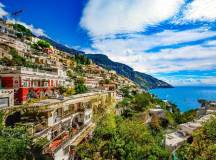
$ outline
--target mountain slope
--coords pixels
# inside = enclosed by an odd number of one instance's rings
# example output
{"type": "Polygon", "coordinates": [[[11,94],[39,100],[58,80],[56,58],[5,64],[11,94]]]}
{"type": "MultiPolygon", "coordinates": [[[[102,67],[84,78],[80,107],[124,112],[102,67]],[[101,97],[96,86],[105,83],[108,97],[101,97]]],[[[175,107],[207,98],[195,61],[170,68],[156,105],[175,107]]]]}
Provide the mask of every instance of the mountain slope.
{"type": "Polygon", "coordinates": [[[114,70],[119,74],[124,76],[130,79],[143,88],[165,88],[172,87],[171,85],[163,81],[157,79],[147,74],[135,71],[130,67],[124,64],[116,62],[111,61],[107,56],[100,54],[87,54],[86,56],[96,63],[96,64],[108,69],[114,70]]]}
{"type": "MultiPolygon", "coordinates": [[[[157,79],[149,75],[139,72],[135,71],[130,67],[124,64],[116,62],[111,61],[107,56],[100,54],[86,54],[86,56],[98,65],[103,67],[109,69],[116,71],[117,73],[126,77],[133,81],[141,87],[144,88],[165,88],[172,87],[171,85],[163,81],[157,79]]],[[[39,37],[49,42],[51,44],[58,49],[62,51],[67,52],[74,55],[81,54],[85,54],[84,52],[73,49],[65,46],[46,37],[39,37]]]]}
{"type": "Polygon", "coordinates": [[[72,48],[66,47],[66,46],[54,41],[54,40],[51,39],[43,36],[40,36],[39,38],[47,41],[53,46],[59,50],[62,51],[69,53],[73,55],[82,54],[84,54],[84,52],[76,50],[72,48]]]}

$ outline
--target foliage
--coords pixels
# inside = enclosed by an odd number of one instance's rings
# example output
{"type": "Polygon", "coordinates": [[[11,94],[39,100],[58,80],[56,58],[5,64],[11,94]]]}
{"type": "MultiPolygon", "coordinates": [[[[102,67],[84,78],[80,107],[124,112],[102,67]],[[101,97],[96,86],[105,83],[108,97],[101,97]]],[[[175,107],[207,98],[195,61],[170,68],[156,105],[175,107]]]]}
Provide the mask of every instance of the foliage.
{"type": "Polygon", "coordinates": [[[75,89],[71,87],[70,87],[66,89],[65,94],[67,96],[69,96],[75,94],[75,89]]]}
{"type": "Polygon", "coordinates": [[[9,53],[12,55],[12,60],[5,57],[1,59],[0,64],[4,65],[5,66],[21,66],[33,68],[38,68],[39,66],[29,61],[25,58],[21,56],[17,53],[16,49],[12,48],[9,53]]]}
{"type": "Polygon", "coordinates": [[[116,108],[119,108],[128,107],[131,101],[131,99],[129,98],[124,98],[123,100],[119,102],[116,106],[116,108]]]}
{"type": "Polygon", "coordinates": [[[79,84],[75,85],[75,90],[76,94],[86,93],[88,89],[87,88],[84,84],[79,84]]]}
{"type": "Polygon", "coordinates": [[[49,142],[46,137],[44,137],[37,139],[37,140],[32,147],[31,151],[34,156],[35,159],[38,160],[51,160],[52,158],[42,154],[43,148],[45,145],[49,143],[49,142]]]}
{"type": "Polygon", "coordinates": [[[74,77],[73,72],[70,70],[67,71],[67,76],[71,79],[75,78],[74,77]]]}
{"type": "Polygon", "coordinates": [[[194,120],[194,119],[196,116],[197,115],[196,110],[191,110],[187,111],[177,115],[176,113],[176,120],[178,124],[184,123],[194,120]]]}
{"type": "Polygon", "coordinates": [[[61,95],[63,95],[67,90],[67,88],[63,86],[59,86],[61,87],[58,87],[58,89],[61,95]]]}
{"type": "Polygon", "coordinates": [[[75,84],[84,84],[85,80],[83,77],[77,77],[75,80],[75,84]]]}
{"type": "Polygon", "coordinates": [[[153,100],[150,94],[148,93],[144,93],[140,94],[137,94],[134,99],[134,103],[135,103],[134,109],[137,111],[143,111],[148,108],[148,107],[151,103],[153,100]]]}
{"type": "Polygon", "coordinates": [[[87,65],[91,64],[91,61],[83,55],[79,54],[77,55],[75,55],[75,60],[78,64],[87,65]]]}
{"type": "Polygon", "coordinates": [[[117,118],[111,113],[104,117],[102,122],[101,120],[96,128],[94,136],[90,143],[85,143],[81,145],[78,149],[78,153],[82,159],[141,159],[168,159],[168,154],[166,150],[162,148],[162,146],[155,139],[141,121],[117,118]]]}
{"type": "Polygon", "coordinates": [[[37,42],[32,44],[31,47],[38,50],[42,50],[46,48],[50,48],[51,44],[50,46],[50,43],[44,40],[38,40],[37,42]]]}
{"type": "MultiPolygon", "coordinates": [[[[22,33],[23,35],[28,36],[32,36],[32,32],[24,26],[20,24],[13,24],[13,28],[17,31],[22,33]]],[[[21,36],[21,35],[20,34],[20,36],[21,36]]]]}
{"type": "Polygon", "coordinates": [[[74,69],[74,71],[80,75],[84,75],[85,72],[82,65],[80,64],[78,64],[74,69]]]}
{"type": "Polygon", "coordinates": [[[8,159],[13,160],[21,160],[25,158],[29,155],[30,151],[29,146],[31,141],[29,137],[28,137],[24,128],[17,128],[1,127],[0,130],[0,160],[4,160],[8,159]]]}
{"type": "Polygon", "coordinates": [[[122,93],[123,97],[131,97],[130,94],[130,87],[128,86],[124,86],[126,87],[122,87],[120,90],[122,93]]]}
{"type": "Polygon", "coordinates": [[[191,144],[187,143],[183,144],[177,151],[177,157],[182,160],[188,160],[192,159],[197,160],[201,160],[199,159],[206,160],[215,159],[216,155],[216,118],[213,118],[207,122],[204,126],[204,127],[197,131],[193,134],[193,141],[191,144]]]}

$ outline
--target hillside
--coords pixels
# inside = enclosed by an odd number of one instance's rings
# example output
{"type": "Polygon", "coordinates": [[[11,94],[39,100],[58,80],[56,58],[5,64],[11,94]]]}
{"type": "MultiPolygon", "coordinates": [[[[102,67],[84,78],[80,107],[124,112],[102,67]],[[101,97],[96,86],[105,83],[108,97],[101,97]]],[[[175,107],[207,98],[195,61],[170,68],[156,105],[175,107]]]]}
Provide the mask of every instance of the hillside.
{"type": "Polygon", "coordinates": [[[130,67],[124,64],[116,62],[111,61],[107,56],[100,54],[87,54],[86,56],[94,61],[96,64],[108,69],[114,70],[119,74],[124,76],[130,79],[143,88],[165,88],[172,87],[171,85],[163,81],[157,79],[147,74],[135,71],[130,67]]]}
{"type": "MultiPolygon", "coordinates": [[[[86,54],[86,56],[98,65],[108,69],[116,71],[117,73],[126,77],[133,81],[141,87],[144,88],[151,88],[149,89],[156,88],[167,88],[172,87],[171,85],[163,81],[157,79],[147,74],[135,71],[130,67],[124,64],[116,62],[111,61],[107,56],[100,54],[86,54]]],[[[70,48],[56,42],[48,38],[44,37],[39,37],[47,41],[57,48],[58,49],[62,51],[67,52],[74,55],[79,54],[85,54],[84,52],[75,50],[75,49],[70,48]]]]}

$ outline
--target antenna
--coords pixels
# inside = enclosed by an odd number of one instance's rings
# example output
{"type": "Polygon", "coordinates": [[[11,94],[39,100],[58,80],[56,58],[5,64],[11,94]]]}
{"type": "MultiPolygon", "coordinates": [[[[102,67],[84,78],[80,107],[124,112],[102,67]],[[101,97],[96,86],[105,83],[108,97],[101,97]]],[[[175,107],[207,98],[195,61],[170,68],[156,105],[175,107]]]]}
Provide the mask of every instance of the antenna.
{"type": "Polygon", "coordinates": [[[16,23],[18,16],[23,13],[23,10],[21,9],[19,10],[18,10],[14,12],[11,13],[11,16],[14,18],[15,22],[16,23]]]}
{"type": "Polygon", "coordinates": [[[10,14],[14,17],[17,17],[24,11],[22,10],[18,10],[12,13],[10,14]]]}

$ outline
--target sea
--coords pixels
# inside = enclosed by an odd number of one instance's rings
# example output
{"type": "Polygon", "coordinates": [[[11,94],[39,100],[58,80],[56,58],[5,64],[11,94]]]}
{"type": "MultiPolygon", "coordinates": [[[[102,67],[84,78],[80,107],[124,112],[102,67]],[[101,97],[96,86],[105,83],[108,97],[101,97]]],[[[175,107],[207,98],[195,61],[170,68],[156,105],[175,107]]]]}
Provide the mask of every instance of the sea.
{"type": "Polygon", "coordinates": [[[187,111],[191,109],[195,109],[200,107],[200,104],[198,103],[198,99],[215,100],[216,100],[216,86],[179,86],[181,87],[167,88],[162,88],[150,90],[150,94],[151,93],[155,95],[159,98],[162,99],[167,100],[177,105],[179,109],[183,112],[187,111]]]}

